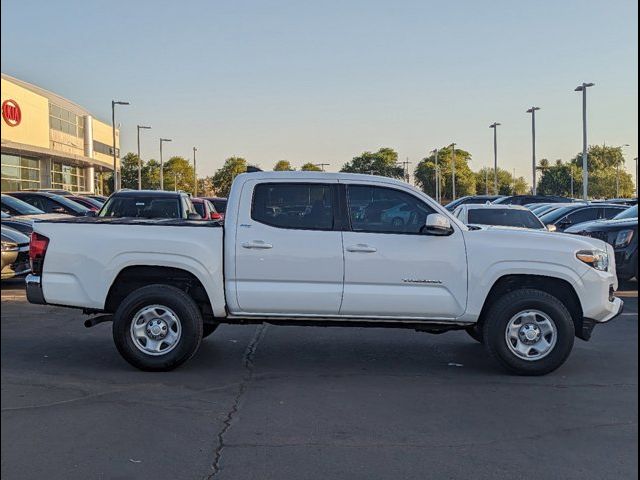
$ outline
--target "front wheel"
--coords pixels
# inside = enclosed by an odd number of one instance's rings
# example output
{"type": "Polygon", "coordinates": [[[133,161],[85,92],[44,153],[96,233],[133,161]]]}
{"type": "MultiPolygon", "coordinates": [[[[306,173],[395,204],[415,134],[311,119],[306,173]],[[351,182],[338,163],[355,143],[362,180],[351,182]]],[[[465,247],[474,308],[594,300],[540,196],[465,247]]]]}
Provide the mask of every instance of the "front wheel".
{"type": "Polygon", "coordinates": [[[174,369],[192,357],[199,347],[203,336],[203,320],[199,308],[190,296],[180,289],[168,285],[156,284],[139,288],[128,295],[115,312],[112,332],[114,341],[119,352],[127,362],[143,371],[166,371],[174,369]]]}
{"type": "Polygon", "coordinates": [[[543,291],[524,288],[507,293],[495,302],[487,313],[483,327],[484,343],[490,355],[497,359],[500,364],[508,370],[519,375],[544,375],[558,368],[566,361],[573,347],[575,332],[572,317],[562,302],[555,297],[543,291]]]}

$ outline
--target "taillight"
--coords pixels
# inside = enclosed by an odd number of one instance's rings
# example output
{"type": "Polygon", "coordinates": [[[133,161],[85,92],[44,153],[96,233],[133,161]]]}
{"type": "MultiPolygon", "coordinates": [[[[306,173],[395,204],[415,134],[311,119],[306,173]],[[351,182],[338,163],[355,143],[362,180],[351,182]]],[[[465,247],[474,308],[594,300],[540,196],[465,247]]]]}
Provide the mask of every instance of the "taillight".
{"type": "Polygon", "coordinates": [[[218,213],[214,213],[213,211],[210,215],[211,220],[221,220],[222,218],[222,216],[218,213]]]}
{"type": "Polygon", "coordinates": [[[32,273],[35,275],[41,275],[44,259],[49,242],[49,238],[32,231],[30,241],[29,256],[32,273]]]}

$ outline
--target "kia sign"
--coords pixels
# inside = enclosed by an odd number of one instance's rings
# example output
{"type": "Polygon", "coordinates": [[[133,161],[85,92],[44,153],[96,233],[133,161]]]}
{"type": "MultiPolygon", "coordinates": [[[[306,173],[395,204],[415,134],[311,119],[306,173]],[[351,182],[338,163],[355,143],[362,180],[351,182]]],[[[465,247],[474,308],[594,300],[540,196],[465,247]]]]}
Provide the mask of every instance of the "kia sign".
{"type": "Polygon", "coordinates": [[[21,112],[20,108],[18,104],[15,100],[9,99],[3,102],[1,107],[2,113],[2,117],[6,123],[8,125],[13,127],[19,125],[21,121],[21,112]]]}

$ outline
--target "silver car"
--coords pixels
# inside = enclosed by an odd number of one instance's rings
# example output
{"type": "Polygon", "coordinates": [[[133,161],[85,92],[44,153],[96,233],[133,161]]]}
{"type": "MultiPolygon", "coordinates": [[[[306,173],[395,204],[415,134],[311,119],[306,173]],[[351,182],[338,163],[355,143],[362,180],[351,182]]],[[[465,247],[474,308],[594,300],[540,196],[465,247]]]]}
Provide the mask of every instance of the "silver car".
{"type": "Polygon", "coordinates": [[[13,229],[3,225],[1,228],[1,279],[7,279],[22,275],[26,275],[30,272],[29,255],[29,237],[13,229]]]}

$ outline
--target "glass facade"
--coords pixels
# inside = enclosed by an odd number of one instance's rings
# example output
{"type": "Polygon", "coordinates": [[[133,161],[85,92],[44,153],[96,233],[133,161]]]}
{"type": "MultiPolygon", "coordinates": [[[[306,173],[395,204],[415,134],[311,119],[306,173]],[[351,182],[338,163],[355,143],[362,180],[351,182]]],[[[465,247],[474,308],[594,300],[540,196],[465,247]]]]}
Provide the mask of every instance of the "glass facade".
{"type": "Polygon", "coordinates": [[[57,162],[52,162],[51,183],[51,187],[57,189],[61,189],[73,192],[86,191],[86,184],[84,168],[67,165],[57,162]]]}
{"type": "MultiPolygon", "coordinates": [[[[94,140],[93,142],[93,146],[94,152],[101,153],[107,155],[113,155],[113,149],[112,145],[108,145],[98,141],[94,140]]],[[[118,148],[116,148],[116,156],[118,157],[120,156],[120,152],[118,148]]]]}
{"type": "Polygon", "coordinates": [[[2,153],[1,158],[1,189],[3,192],[14,191],[33,188],[40,188],[41,184],[40,163],[38,159],[15,155],[2,153]]]}
{"type": "Polygon", "coordinates": [[[49,116],[50,128],[56,130],[81,138],[84,138],[84,118],[54,104],[50,103],[49,106],[49,116]]]}

